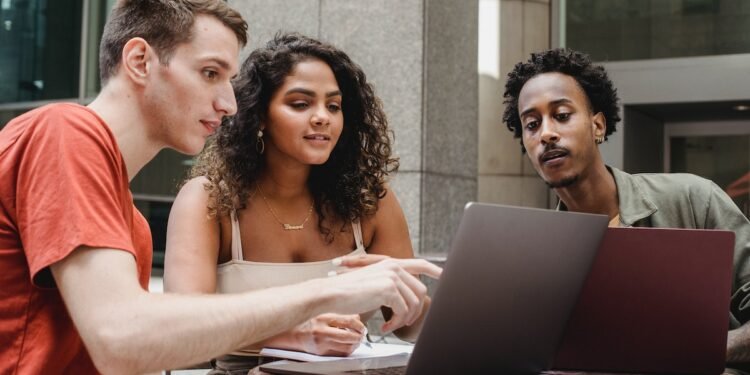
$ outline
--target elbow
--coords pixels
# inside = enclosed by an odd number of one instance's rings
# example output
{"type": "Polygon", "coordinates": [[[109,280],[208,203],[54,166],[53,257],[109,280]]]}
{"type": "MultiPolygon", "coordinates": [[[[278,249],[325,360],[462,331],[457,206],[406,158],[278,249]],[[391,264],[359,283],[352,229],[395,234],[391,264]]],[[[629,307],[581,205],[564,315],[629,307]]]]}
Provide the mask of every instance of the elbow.
{"type": "Polygon", "coordinates": [[[144,372],[140,365],[136,348],[137,340],[129,331],[126,324],[109,324],[98,328],[86,343],[86,347],[93,362],[97,369],[104,374],[131,374],[144,372]]]}

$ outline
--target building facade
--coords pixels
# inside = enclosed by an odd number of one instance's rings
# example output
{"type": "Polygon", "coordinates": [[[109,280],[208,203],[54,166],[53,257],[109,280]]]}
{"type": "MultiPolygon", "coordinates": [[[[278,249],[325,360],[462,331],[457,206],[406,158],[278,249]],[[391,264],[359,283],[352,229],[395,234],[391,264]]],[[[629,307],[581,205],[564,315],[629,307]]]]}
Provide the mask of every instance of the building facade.
{"type": "MultiPolygon", "coordinates": [[[[518,143],[501,122],[503,84],[514,63],[526,60],[531,52],[562,45],[584,51],[605,64],[620,94],[624,121],[602,149],[607,163],[631,172],[687,171],[712,179],[729,192],[746,215],[750,210],[750,42],[750,2],[742,0],[407,0],[228,0],[248,19],[251,43],[242,51],[241,59],[280,31],[296,31],[338,45],[362,66],[383,102],[395,135],[395,151],[402,165],[390,182],[405,211],[415,251],[421,256],[439,259],[447,255],[465,203],[472,200],[537,207],[553,207],[556,199],[535,173],[518,143]]],[[[49,102],[64,100],[87,104],[99,90],[97,62],[99,37],[113,0],[0,0],[0,127],[16,115],[49,102]]],[[[162,265],[167,217],[178,186],[193,159],[165,149],[131,183],[137,206],[149,220],[154,234],[155,268],[162,265]]]]}

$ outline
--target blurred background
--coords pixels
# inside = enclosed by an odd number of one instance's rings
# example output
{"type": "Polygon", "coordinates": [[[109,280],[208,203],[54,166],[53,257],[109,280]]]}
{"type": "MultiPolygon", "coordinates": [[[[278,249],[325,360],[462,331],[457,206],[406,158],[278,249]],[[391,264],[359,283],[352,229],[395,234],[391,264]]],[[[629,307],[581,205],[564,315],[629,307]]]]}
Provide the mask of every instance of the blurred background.
{"type": "MultiPolygon", "coordinates": [[[[420,256],[440,262],[446,255],[466,201],[479,201],[538,207],[555,207],[555,195],[542,183],[501,120],[504,78],[515,63],[526,60],[531,52],[562,46],[584,51],[606,66],[620,94],[624,122],[602,147],[607,163],[630,172],[690,172],[711,179],[725,189],[747,216],[750,212],[750,1],[744,0],[236,0],[228,2],[243,13],[250,26],[250,43],[241,58],[280,30],[301,32],[339,46],[361,65],[381,98],[395,134],[395,152],[401,159],[401,168],[391,183],[406,213],[415,250],[420,256]]],[[[98,41],[113,0],[0,0],[0,128],[18,114],[54,101],[90,102],[98,93],[98,41]]],[[[136,204],[150,222],[155,247],[154,273],[161,273],[167,218],[176,189],[193,160],[166,149],[135,178],[131,185],[136,204]]]]}

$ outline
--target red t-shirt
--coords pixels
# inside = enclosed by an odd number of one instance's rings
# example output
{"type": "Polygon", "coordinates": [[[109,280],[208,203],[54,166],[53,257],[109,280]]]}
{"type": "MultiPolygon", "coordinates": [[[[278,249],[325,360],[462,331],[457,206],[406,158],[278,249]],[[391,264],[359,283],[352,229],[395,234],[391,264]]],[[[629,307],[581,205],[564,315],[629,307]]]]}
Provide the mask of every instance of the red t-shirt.
{"type": "Polygon", "coordinates": [[[140,285],[147,290],[152,259],[151,235],[147,222],[134,206],[125,165],[121,153],[109,128],[93,111],[81,105],[63,103],[45,106],[29,112],[11,121],[0,132],[0,284],[0,374],[93,373],[97,372],[67,311],[49,270],[50,265],[64,258],[80,246],[120,249],[132,253],[137,263],[140,285]]]}

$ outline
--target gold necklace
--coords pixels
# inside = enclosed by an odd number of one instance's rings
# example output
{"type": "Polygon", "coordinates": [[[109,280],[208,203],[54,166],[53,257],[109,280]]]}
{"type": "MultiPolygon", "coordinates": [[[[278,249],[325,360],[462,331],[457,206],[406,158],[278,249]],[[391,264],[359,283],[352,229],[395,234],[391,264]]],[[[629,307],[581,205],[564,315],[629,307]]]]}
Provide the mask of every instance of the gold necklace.
{"type": "Polygon", "coordinates": [[[297,225],[287,224],[289,223],[283,223],[272,208],[267,199],[263,191],[260,187],[256,181],[256,187],[259,192],[269,211],[277,222],[282,226],[284,230],[300,230],[304,229],[304,224],[306,224],[310,218],[314,207],[314,201],[311,205],[304,220],[301,224],[297,225]]]}

